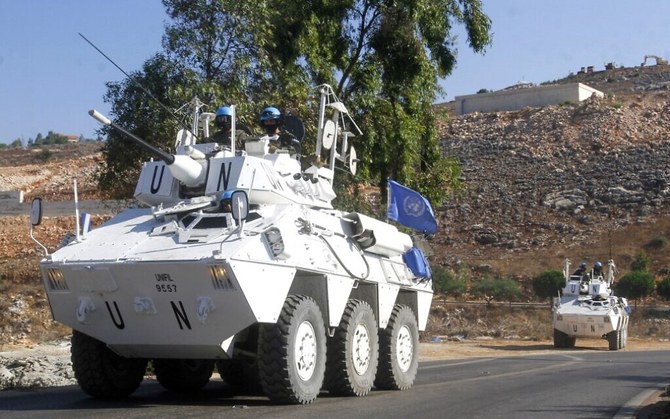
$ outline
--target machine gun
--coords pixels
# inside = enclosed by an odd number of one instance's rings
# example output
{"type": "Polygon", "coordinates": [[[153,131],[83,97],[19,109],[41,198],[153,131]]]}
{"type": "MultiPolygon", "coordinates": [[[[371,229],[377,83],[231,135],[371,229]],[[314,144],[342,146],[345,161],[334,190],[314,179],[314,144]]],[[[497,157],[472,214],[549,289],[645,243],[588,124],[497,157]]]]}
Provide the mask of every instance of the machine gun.
{"type": "Polygon", "coordinates": [[[89,114],[98,121],[119,131],[159,159],[164,162],[174,177],[188,187],[194,187],[203,186],[206,174],[206,167],[187,155],[176,155],[167,153],[149,144],[135,135],[116,124],[96,110],[89,110],[89,114]]]}

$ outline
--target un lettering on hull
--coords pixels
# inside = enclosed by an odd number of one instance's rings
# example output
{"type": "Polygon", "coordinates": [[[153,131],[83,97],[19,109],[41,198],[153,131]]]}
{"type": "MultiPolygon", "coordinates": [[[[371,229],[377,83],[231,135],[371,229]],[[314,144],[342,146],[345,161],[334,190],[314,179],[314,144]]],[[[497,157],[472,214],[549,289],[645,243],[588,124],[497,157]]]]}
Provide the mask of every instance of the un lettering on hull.
{"type": "Polygon", "coordinates": [[[174,178],[164,162],[159,161],[146,162],[141,172],[134,195],[136,199],[149,205],[159,205],[159,204],[173,201],[178,195],[178,181],[174,178]]]}

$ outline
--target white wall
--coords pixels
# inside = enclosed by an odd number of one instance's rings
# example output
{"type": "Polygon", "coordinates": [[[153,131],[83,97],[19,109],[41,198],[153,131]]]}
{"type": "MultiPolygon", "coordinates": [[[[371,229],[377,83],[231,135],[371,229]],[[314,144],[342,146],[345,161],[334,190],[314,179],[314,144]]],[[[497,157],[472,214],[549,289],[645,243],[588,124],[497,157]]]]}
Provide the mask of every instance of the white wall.
{"type": "Polygon", "coordinates": [[[456,116],[474,112],[514,111],[527,107],[540,107],[568,102],[578,102],[590,98],[593,93],[598,97],[604,97],[604,93],[581,83],[574,83],[570,84],[553,85],[514,89],[455,97],[455,108],[456,116]]]}

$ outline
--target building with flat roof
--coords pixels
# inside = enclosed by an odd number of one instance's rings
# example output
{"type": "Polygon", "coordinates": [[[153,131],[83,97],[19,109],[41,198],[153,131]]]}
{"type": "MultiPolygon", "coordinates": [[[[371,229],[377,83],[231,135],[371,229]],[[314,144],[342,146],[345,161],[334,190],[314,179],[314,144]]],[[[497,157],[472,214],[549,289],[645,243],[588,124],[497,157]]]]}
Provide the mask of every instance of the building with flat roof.
{"type": "Polygon", "coordinates": [[[459,96],[455,97],[454,109],[457,116],[475,112],[515,111],[526,107],[541,107],[568,102],[580,102],[594,95],[600,98],[604,97],[604,93],[581,83],[572,83],[568,84],[548,85],[507,89],[493,92],[459,96]]]}

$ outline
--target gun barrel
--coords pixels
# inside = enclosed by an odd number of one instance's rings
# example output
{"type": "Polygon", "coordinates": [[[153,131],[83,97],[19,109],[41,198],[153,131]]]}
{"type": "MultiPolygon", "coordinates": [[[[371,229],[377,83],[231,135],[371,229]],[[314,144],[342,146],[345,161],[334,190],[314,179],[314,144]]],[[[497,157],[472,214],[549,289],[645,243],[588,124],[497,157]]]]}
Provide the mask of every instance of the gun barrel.
{"type": "Polygon", "coordinates": [[[110,126],[119,131],[131,139],[161,160],[165,162],[168,166],[174,163],[175,159],[174,155],[165,152],[149,144],[135,135],[116,124],[94,109],[92,109],[87,113],[103,124],[110,126]]]}

